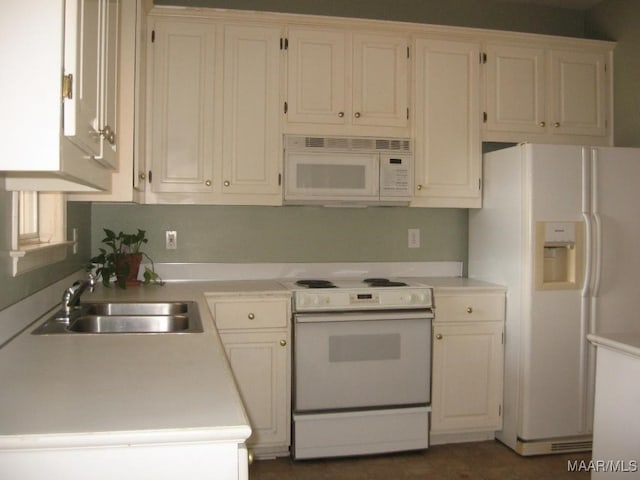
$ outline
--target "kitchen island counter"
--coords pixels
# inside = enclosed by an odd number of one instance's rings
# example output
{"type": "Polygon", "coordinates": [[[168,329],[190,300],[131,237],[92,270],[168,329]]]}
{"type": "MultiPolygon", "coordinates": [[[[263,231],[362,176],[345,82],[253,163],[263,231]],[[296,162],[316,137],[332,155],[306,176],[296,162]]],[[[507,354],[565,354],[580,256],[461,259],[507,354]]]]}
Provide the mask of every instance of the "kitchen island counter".
{"type": "MultiPolygon", "coordinates": [[[[175,456],[182,463],[215,458],[215,454],[207,450],[206,445],[231,444],[242,455],[244,441],[251,435],[249,422],[203,293],[242,289],[246,291],[285,291],[275,282],[213,282],[169,283],[164,286],[135,287],[124,290],[99,286],[94,293],[85,292],[82,301],[197,301],[204,332],[188,334],[78,334],[31,335],[32,331],[49,317],[49,312],[0,349],[0,381],[3,386],[0,396],[0,473],[3,478],[57,478],[55,469],[47,471],[46,461],[38,467],[42,477],[34,473],[34,467],[24,466],[25,455],[35,452],[98,452],[105,449],[114,460],[121,454],[122,465],[126,464],[133,450],[142,453],[156,445],[195,446],[194,455],[182,452],[175,456]]],[[[170,461],[173,453],[159,450],[150,453],[157,465],[148,472],[148,478],[171,478],[170,461]]],[[[82,455],[70,460],[78,466],[64,466],[65,475],[72,474],[83,465],[96,465],[82,455]]],[[[148,466],[139,471],[130,466],[125,478],[147,478],[142,472],[150,470],[148,466]]],[[[113,478],[121,473],[111,467],[103,478],[113,478]]],[[[243,461],[235,459],[236,470],[243,461]]],[[[97,471],[91,478],[102,478],[97,471]]]]}
{"type": "Polygon", "coordinates": [[[640,470],[640,458],[637,447],[640,442],[640,417],[637,413],[640,408],[640,385],[637,380],[640,376],[640,332],[634,333],[613,333],[591,334],[586,336],[597,348],[593,437],[593,462],[592,479],[625,478],[638,478],[640,470]]]}

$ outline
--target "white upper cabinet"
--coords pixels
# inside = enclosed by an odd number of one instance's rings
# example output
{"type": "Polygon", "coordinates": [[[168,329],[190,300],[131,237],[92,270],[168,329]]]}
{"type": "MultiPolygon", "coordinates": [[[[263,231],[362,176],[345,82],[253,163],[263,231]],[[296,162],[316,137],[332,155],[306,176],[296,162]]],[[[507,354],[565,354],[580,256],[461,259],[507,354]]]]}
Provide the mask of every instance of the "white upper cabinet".
{"type": "Polygon", "coordinates": [[[607,115],[607,107],[609,100],[608,87],[607,57],[604,53],[553,49],[550,53],[551,86],[550,91],[551,119],[554,132],[561,135],[575,135],[606,136],[608,132],[607,115]]]}
{"type": "Polygon", "coordinates": [[[487,48],[486,85],[486,118],[485,127],[486,131],[539,133],[544,130],[546,121],[546,88],[545,61],[544,49],[533,47],[506,46],[489,44],[487,48]]]}
{"type": "Polygon", "coordinates": [[[415,184],[411,206],[473,208],[481,206],[481,152],[480,129],[480,50],[479,43],[436,40],[418,39],[415,45],[415,160],[415,184]]]}
{"type": "Polygon", "coordinates": [[[485,68],[486,90],[485,120],[483,136],[484,141],[528,141],[558,143],[577,143],[610,144],[612,137],[609,121],[611,105],[609,56],[611,52],[601,49],[542,44],[531,42],[525,45],[509,43],[488,43],[486,47],[486,61],[485,68]]]}
{"type": "Polygon", "coordinates": [[[103,0],[66,0],[66,6],[64,67],[65,81],[70,89],[64,99],[64,134],[82,150],[94,156],[100,156],[100,102],[102,82],[100,82],[101,66],[101,53],[100,48],[103,31],[101,24],[104,7],[103,0]]]}
{"type": "Polygon", "coordinates": [[[280,86],[281,57],[280,44],[282,28],[275,26],[239,25],[206,19],[152,18],[150,28],[152,42],[149,47],[148,117],[147,146],[149,170],[146,200],[150,203],[200,203],[277,205],[282,203],[281,189],[280,86]]]}
{"type": "MultiPolygon", "coordinates": [[[[108,49],[106,72],[108,80],[103,92],[110,101],[105,103],[102,119],[102,130],[108,125],[113,134],[114,146],[103,135],[102,144],[102,156],[105,163],[117,162],[118,169],[111,173],[111,188],[109,192],[78,193],[67,196],[68,201],[115,201],[138,202],[142,201],[146,172],[143,153],[144,139],[143,131],[136,126],[144,124],[144,95],[146,58],[143,47],[146,43],[146,25],[145,6],[143,0],[131,0],[120,4],[117,26],[118,30],[118,47],[108,49]],[[118,94],[112,96],[110,92],[115,88],[118,94]]],[[[113,32],[114,25],[112,12],[109,12],[109,32],[113,32]]],[[[109,0],[109,5],[113,8],[114,0],[109,0]]]]}
{"type": "Polygon", "coordinates": [[[0,28],[3,45],[12,45],[0,54],[3,67],[0,76],[0,87],[11,94],[5,96],[0,126],[3,155],[0,161],[0,171],[13,172],[6,174],[6,189],[76,191],[109,189],[111,172],[102,166],[116,167],[115,155],[103,149],[104,140],[114,149],[117,136],[106,129],[107,122],[113,120],[116,95],[115,70],[117,55],[119,0],[70,0],[54,2],[43,0],[28,2],[12,0],[4,4],[0,28]]]}
{"type": "Polygon", "coordinates": [[[304,27],[289,27],[286,41],[287,61],[286,131],[305,133],[377,135],[383,134],[408,136],[408,36],[384,33],[352,33],[345,29],[331,29],[304,27]]]}
{"type": "Polygon", "coordinates": [[[153,193],[171,192],[204,193],[213,192],[213,168],[214,146],[220,143],[216,127],[216,25],[209,22],[166,19],[157,19],[153,24],[150,69],[150,94],[148,122],[152,128],[149,137],[150,171],[148,180],[153,193]]]}
{"type": "MultiPolygon", "coordinates": [[[[107,167],[114,168],[118,167],[117,150],[117,145],[120,139],[115,137],[121,133],[118,118],[119,99],[120,95],[119,88],[119,61],[118,57],[121,50],[119,15],[119,9],[125,7],[119,5],[119,0],[105,0],[103,7],[103,31],[102,40],[105,47],[101,60],[101,75],[103,79],[100,91],[100,102],[101,110],[98,119],[98,128],[100,133],[101,145],[100,155],[95,157],[107,167]]],[[[135,48],[135,46],[126,44],[127,48],[135,48]]],[[[136,3],[131,0],[127,3],[136,3]]]]}
{"type": "Polygon", "coordinates": [[[408,75],[409,71],[408,50],[408,39],[403,36],[390,36],[375,34],[361,34],[355,33],[353,37],[353,67],[352,71],[353,79],[352,98],[353,124],[359,126],[406,127],[408,122],[408,75]]]}
{"type": "Polygon", "coordinates": [[[346,97],[346,33],[341,31],[330,31],[290,28],[288,32],[288,48],[287,57],[288,61],[287,120],[291,123],[345,125],[349,117],[345,117],[346,97]]]}
{"type": "Polygon", "coordinates": [[[222,188],[225,197],[235,196],[239,203],[255,197],[249,203],[281,204],[281,147],[279,123],[280,117],[280,78],[281,56],[279,48],[281,29],[277,27],[245,26],[230,25],[225,27],[224,60],[224,100],[222,188]]]}

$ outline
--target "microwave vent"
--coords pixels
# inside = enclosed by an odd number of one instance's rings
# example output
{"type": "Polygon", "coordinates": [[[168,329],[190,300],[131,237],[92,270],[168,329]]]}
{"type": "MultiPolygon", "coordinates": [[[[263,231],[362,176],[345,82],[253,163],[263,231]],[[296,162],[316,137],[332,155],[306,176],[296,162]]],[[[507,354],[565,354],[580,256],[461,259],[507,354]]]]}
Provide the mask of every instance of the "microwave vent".
{"type": "Polygon", "coordinates": [[[366,152],[385,151],[390,151],[404,153],[411,153],[412,147],[410,139],[387,138],[357,137],[322,137],[291,135],[285,135],[285,148],[292,150],[307,150],[354,151],[366,152]]]}

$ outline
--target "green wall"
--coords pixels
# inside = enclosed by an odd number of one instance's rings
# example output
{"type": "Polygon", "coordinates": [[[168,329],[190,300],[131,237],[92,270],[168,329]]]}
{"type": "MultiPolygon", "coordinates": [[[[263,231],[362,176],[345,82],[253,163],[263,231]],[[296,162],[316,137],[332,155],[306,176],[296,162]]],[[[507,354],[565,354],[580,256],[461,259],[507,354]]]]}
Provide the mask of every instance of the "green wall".
{"type": "Polygon", "coordinates": [[[303,0],[155,0],[156,5],[173,5],[281,12],[338,16],[354,18],[364,18],[471,27],[582,37],[584,33],[584,13],[579,11],[495,0],[303,0]]]}
{"type": "Polygon", "coordinates": [[[615,145],[619,146],[640,147],[640,0],[605,0],[590,11],[586,18],[586,31],[589,37],[608,40],[615,40],[617,44],[614,56],[614,125],[615,145]]]}
{"type": "Polygon", "coordinates": [[[339,262],[378,261],[465,261],[467,253],[467,209],[427,209],[388,207],[352,208],[330,208],[303,206],[271,207],[156,205],[133,205],[95,204],[92,208],[93,228],[93,251],[97,251],[103,236],[102,228],[135,232],[137,228],[147,230],[149,239],[146,250],[156,262],[339,262]],[[164,250],[164,230],[176,230],[178,234],[178,249],[164,250]],[[408,249],[408,228],[419,228],[421,232],[421,247],[408,249]]]}

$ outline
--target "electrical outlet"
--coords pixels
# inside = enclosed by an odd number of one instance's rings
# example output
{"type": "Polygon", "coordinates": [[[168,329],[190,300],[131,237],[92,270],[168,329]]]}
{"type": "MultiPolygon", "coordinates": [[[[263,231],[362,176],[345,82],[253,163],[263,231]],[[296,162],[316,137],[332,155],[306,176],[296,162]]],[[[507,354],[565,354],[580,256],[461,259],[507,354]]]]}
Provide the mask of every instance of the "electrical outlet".
{"type": "Polygon", "coordinates": [[[168,251],[169,250],[177,249],[177,231],[165,231],[165,247],[168,251]]]}
{"type": "Polygon", "coordinates": [[[408,230],[408,248],[419,248],[420,246],[420,229],[416,228],[411,228],[409,229],[408,230]]]}

